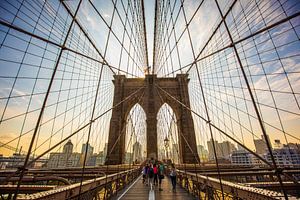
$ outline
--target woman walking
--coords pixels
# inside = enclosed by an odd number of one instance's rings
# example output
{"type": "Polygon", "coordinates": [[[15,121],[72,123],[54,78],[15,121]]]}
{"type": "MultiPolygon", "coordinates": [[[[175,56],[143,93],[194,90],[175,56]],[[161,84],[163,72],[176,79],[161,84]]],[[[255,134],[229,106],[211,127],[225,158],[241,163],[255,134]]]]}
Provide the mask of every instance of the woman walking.
{"type": "Polygon", "coordinates": [[[171,165],[170,173],[170,177],[171,179],[173,192],[176,192],[176,170],[174,164],[171,165]]]}
{"type": "Polygon", "coordinates": [[[146,182],[148,170],[149,167],[147,163],[146,166],[145,164],[142,170],[143,178],[143,184],[145,184],[146,183],[147,185],[147,180],[146,182]]]}
{"type": "Polygon", "coordinates": [[[158,168],[156,164],[153,165],[154,179],[154,186],[158,184],[158,168]]]}
{"type": "Polygon", "coordinates": [[[153,183],[154,173],[153,169],[153,165],[151,163],[148,170],[148,182],[152,190],[153,183]]]}

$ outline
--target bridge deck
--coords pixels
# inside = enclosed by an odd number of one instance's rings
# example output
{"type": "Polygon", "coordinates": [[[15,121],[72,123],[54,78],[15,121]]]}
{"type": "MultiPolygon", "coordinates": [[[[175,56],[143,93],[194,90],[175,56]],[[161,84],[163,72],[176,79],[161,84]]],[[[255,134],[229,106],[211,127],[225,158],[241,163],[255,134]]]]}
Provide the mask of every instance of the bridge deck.
{"type": "Polygon", "coordinates": [[[156,199],[163,200],[183,200],[181,199],[187,200],[191,199],[189,200],[197,199],[194,197],[179,186],[177,184],[176,188],[176,192],[172,192],[172,187],[170,179],[167,176],[162,182],[162,187],[163,191],[159,191],[158,186],[154,186],[151,191],[151,187],[146,185],[142,183],[142,180],[141,175],[134,183],[127,188],[120,192],[119,193],[114,199],[115,200],[128,200],[137,199],[135,200],[143,199],[147,199],[152,200],[156,199]]]}

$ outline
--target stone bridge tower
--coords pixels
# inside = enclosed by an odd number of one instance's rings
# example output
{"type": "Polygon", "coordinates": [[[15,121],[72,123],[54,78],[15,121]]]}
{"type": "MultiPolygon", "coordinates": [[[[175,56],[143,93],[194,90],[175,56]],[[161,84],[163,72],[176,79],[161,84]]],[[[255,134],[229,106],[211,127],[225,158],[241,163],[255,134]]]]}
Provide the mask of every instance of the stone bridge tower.
{"type": "Polygon", "coordinates": [[[125,75],[115,75],[113,81],[115,86],[113,106],[114,106],[121,102],[122,103],[114,108],[112,112],[112,117],[110,122],[110,126],[108,142],[108,150],[107,155],[109,155],[105,164],[119,164],[123,163],[125,155],[125,142],[126,120],[129,113],[133,106],[137,103],[139,103],[146,113],[147,133],[147,158],[157,158],[157,114],[161,106],[166,103],[172,108],[175,113],[177,122],[179,147],[179,160],[183,163],[196,163],[198,158],[193,119],[190,111],[181,105],[164,92],[160,89],[162,89],[189,107],[190,105],[188,90],[188,83],[189,79],[187,74],[177,74],[176,78],[159,78],[155,75],[148,75],[144,78],[126,78],[125,75]],[[122,101],[133,94],[134,92],[134,96],[129,98],[123,102],[122,101]],[[141,87],[145,87],[139,91],[141,87]]]}

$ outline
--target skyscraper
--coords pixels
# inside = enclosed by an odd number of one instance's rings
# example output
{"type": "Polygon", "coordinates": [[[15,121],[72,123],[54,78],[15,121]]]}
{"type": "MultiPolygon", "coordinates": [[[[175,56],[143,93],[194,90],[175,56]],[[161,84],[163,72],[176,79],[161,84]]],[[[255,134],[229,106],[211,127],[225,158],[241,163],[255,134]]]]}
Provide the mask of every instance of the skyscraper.
{"type": "Polygon", "coordinates": [[[214,160],[215,158],[213,146],[213,142],[214,143],[216,151],[216,154],[219,160],[221,158],[224,159],[230,159],[230,154],[237,149],[236,148],[231,142],[227,141],[223,141],[222,143],[218,143],[218,141],[214,141],[210,140],[211,141],[207,141],[208,148],[209,154],[208,153],[209,160],[214,160]]]}
{"type": "Polygon", "coordinates": [[[133,160],[142,161],[142,146],[139,142],[135,142],[133,145],[133,160]]]}
{"type": "Polygon", "coordinates": [[[201,162],[206,162],[208,159],[208,152],[204,147],[203,145],[197,145],[197,151],[201,162]]]}
{"type": "Polygon", "coordinates": [[[67,167],[74,167],[79,166],[80,162],[80,153],[73,153],[73,145],[71,141],[70,139],[64,146],[63,149],[63,153],[55,152],[50,153],[50,156],[47,165],[48,168],[67,167]]]}
{"type": "Polygon", "coordinates": [[[83,144],[82,145],[81,154],[83,154],[84,155],[86,151],[87,148],[87,155],[89,156],[93,154],[94,147],[92,147],[88,142],[87,144],[85,143],[83,144]]]}
{"type": "Polygon", "coordinates": [[[70,139],[64,146],[63,149],[63,153],[68,154],[72,154],[73,150],[73,145],[70,139]]]}
{"type": "MultiPolygon", "coordinates": [[[[265,138],[263,135],[261,135],[261,139],[254,139],[255,149],[256,147],[256,153],[260,154],[261,155],[265,154],[268,150],[265,138]]],[[[267,137],[268,140],[271,145],[269,137],[267,137]]]]}

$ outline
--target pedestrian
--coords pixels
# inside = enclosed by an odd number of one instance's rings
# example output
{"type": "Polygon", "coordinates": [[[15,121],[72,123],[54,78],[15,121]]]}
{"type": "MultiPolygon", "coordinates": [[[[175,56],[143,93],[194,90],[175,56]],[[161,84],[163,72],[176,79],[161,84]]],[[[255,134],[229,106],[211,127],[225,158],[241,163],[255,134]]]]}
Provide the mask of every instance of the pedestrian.
{"type": "Polygon", "coordinates": [[[171,179],[173,192],[176,192],[176,170],[174,165],[172,162],[170,172],[170,177],[171,179]]]}
{"type": "Polygon", "coordinates": [[[146,177],[145,175],[146,179],[145,177],[146,181],[145,179],[146,185],[149,185],[149,167],[150,169],[149,164],[147,164],[145,170],[146,177]]]}
{"type": "Polygon", "coordinates": [[[142,170],[143,180],[143,184],[145,184],[146,180],[147,176],[146,178],[147,175],[147,172],[148,168],[147,170],[148,166],[149,165],[144,165],[142,170]]]}
{"type": "Polygon", "coordinates": [[[153,183],[154,181],[154,186],[158,184],[158,168],[156,164],[153,165],[154,178],[153,183]]]}
{"type": "Polygon", "coordinates": [[[163,178],[164,180],[164,166],[161,162],[158,166],[158,171],[159,185],[159,191],[162,191],[162,186],[161,188],[162,180],[163,178]]]}
{"type": "Polygon", "coordinates": [[[154,165],[150,164],[148,172],[148,182],[151,187],[152,190],[152,188],[154,175],[153,166],[154,165]]]}

